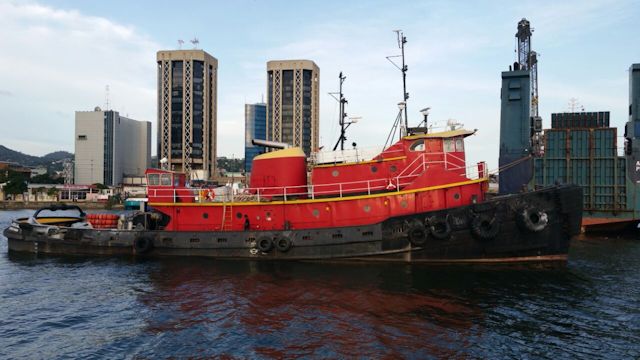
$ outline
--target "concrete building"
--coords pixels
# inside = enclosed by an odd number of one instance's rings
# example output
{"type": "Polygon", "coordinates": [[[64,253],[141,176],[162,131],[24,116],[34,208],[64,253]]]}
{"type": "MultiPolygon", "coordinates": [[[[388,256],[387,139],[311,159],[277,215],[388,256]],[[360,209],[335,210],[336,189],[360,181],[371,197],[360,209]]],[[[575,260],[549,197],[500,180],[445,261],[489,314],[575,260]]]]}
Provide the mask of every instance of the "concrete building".
{"type": "Polygon", "coordinates": [[[168,169],[187,173],[191,179],[208,179],[215,174],[217,149],[217,59],[202,50],[171,50],[157,52],[158,82],[158,159],[167,159],[168,169]]]}
{"type": "Polygon", "coordinates": [[[267,107],[266,103],[257,103],[255,104],[245,104],[245,162],[244,166],[246,174],[251,172],[253,158],[257,155],[264,151],[263,147],[253,145],[251,140],[256,139],[266,140],[266,115],[267,107]]]}
{"type": "Polygon", "coordinates": [[[99,107],[92,111],[77,111],[75,117],[75,150],[74,183],[83,185],[98,183],[110,186],[119,186],[124,175],[142,175],[150,165],[151,153],[151,123],[147,121],[139,121],[120,116],[118,112],[113,110],[103,111],[99,107]]]}
{"type": "Polygon", "coordinates": [[[267,140],[282,142],[301,147],[307,155],[318,149],[319,143],[319,67],[311,60],[276,60],[267,62],[268,85],[267,122],[267,140]]]}

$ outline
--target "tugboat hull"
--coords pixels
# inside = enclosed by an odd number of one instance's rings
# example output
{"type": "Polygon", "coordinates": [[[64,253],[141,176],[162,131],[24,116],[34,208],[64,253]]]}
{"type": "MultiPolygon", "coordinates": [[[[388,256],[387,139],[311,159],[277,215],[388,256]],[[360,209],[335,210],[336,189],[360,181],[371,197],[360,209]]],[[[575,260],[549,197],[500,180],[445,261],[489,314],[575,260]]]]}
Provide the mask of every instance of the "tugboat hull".
{"type": "Polygon", "coordinates": [[[564,261],[567,257],[570,239],[580,231],[582,198],[581,189],[576,186],[559,186],[533,192],[497,197],[479,204],[391,218],[379,223],[359,226],[275,231],[201,231],[189,232],[101,229],[80,229],[47,225],[14,223],[4,231],[10,251],[67,255],[104,255],[169,256],[197,256],[227,259],[278,260],[327,260],[388,261],[416,263],[445,262],[488,262],[564,261]]]}

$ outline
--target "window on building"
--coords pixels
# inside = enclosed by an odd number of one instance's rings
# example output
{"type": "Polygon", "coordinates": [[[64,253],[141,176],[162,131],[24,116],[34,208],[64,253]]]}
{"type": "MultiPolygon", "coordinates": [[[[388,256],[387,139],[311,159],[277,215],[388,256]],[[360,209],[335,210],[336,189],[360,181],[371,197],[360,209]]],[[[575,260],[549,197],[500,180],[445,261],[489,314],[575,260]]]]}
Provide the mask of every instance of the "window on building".
{"type": "Polygon", "coordinates": [[[85,135],[78,135],[78,140],[87,140],[87,136],[85,135]]]}

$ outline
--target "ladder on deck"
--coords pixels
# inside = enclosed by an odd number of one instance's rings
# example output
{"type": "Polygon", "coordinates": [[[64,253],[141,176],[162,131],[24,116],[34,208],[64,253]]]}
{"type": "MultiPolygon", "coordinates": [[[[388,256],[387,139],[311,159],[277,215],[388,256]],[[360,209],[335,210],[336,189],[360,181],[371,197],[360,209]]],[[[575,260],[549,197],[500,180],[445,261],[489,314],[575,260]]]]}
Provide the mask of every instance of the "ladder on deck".
{"type": "Polygon", "coordinates": [[[228,205],[224,204],[223,207],[221,230],[225,231],[229,231],[232,230],[233,214],[233,209],[232,205],[228,205]]]}

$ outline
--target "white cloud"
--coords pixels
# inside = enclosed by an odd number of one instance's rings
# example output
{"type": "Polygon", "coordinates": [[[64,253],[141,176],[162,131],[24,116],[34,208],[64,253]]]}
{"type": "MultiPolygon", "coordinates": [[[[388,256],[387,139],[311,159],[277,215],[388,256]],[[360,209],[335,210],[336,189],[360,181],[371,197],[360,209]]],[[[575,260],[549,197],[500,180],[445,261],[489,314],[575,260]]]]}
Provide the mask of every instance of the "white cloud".
{"type": "Polygon", "coordinates": [[[0,104],[3,109],[0,121],[7,130],[0,134],[0,143],[14,146],[16,150],[38,155],[61,149],[73,151],[74,112],[104,105],[106,84],[110,86],[111,108],[138,120],[150,120],[155,124],[155,53],[159,46],[147,37],[139,33],[134,27],[122,25],[101,17],[88,16],[76,11],[59,10],[33,3],[13,2],[1,2],[0,7],[0,48],[0,66],[3,70],[0,74],[0,83],[11,89],[12,97],[0,96],[0,104]]]}

